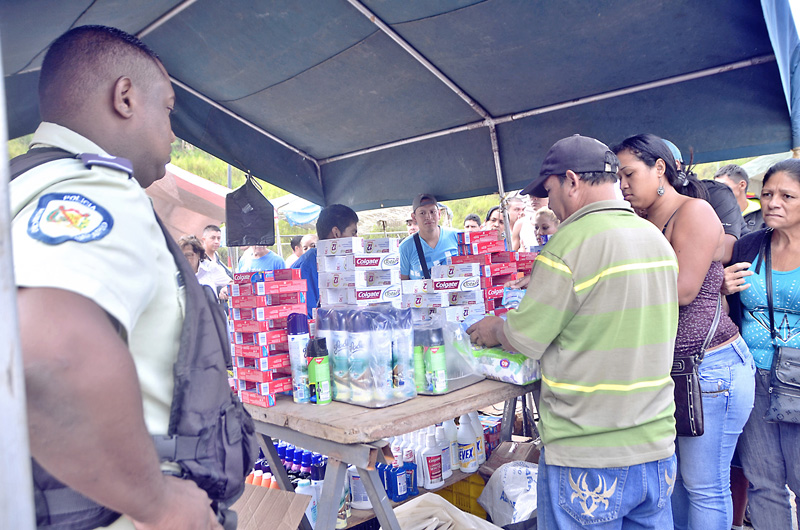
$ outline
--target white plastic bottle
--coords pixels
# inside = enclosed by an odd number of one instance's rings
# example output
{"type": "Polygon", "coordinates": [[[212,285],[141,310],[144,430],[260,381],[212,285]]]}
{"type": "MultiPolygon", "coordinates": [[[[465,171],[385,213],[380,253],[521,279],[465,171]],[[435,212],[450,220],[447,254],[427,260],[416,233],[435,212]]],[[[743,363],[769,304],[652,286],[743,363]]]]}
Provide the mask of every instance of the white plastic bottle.
{"type": "Polygon", "coordinates": [[[442,452],[436,443],[435,435],[428,434],[427,436],[425,449],[421,453],[423,458],[425,470],[424,475],[424,488],[428,490],[434,490],[444,486],[444,479],[442,475],[442,452]]]}
{"type": "Polygon", "coordinates": [[[486,460],[485,439],[483,433],[483,427],[476,410],[468,414],[472,422],[472,427],[476,434],[476,450],[477,460],[479,465],[483,464],[486,460]]]}
{"type": "Polygon", "coordinates": [[[459,451],[460,468],[463,473],[473,473],[477,471],[478,467],[476,452],[476,437],[469,418],[467,414],[460,416],[457,436],[459,451]]]}
{"type": "Polygon", "coordinates": [[[350,504],[352,508],[366,510],[373,508],[367,494],[366,490],[361,481],[358,470],[355,466],[350,465],[347,472],[350,488],[351,500],[350,504]]]}
{"type": "Polygon", "coordinates": [[[306,516],[313,529],[315,527],[317,519],[317,502],[316,491],[312,486],[310,480],[304,479],[299,481],[294,493],[311,496],[311,501],[305,511],[306,516]]]}
{"type": "Polygon", "coordinates": [[[458,447],[457,436],[457,428],[453,419],[443,421],[443,426],[445,434],[450,446],[450,470],[456,470],[460,468],[460,464],[458,447]]]}
{"type": "Polygon", "coordinates": [[[437,445],[440,449],[442,453],[442,474],[444,480],[452,476],[452,471],[450,468],[450,445],[445,435],[444,428],[441,426],[436,426],[436,433],[435,437],[437,445]]]}
{"type": "Polygon", "coordinates": [[[415,457],[415,462],[417,465],[417,474],[418,486],[424,488],[425,476],[425,467],[422,452],[425,448],[424,443],[420,443],[424,436],[421,429],[410,434],[410,439],[414,449],[415,457]]]}
{"type": "Polygon", "coordinates": [[[404,435],[402,436],[396,436],[392,441],[390,447],[393,456],[395,460],[402,460],[402,447],[406,442],[404,435]]]}

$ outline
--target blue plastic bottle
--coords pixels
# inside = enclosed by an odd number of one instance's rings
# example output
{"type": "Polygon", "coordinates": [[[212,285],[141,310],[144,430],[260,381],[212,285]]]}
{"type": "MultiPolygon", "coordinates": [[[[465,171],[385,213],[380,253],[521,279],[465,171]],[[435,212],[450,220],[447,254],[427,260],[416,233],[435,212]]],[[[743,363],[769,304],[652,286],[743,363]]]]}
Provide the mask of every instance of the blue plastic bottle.
{"type": "Polygon", "coordinates": [[[406,475],[408,495],[413,496],[419,495],[419,491],[417,481],[417,467],[416,463],[412,462],[404,462],[404,466],[406,470],[406,475]]]}
{"type": "Polygon", "coordinates": [[[404,465],[401,465],[397,467],[393,467],[392,471],[394,480],[393,489],[395,496],[393,500],[399,502],[407,499],[408,495],[407,478],[406,469],[404,465]]]}
{"type": "Polygon", "coordinates": [[[284,467],[286,468],[287,472],[291,470],[293,462],[295,450],[295,446],[288,444],[285,450],[284,467]]]}

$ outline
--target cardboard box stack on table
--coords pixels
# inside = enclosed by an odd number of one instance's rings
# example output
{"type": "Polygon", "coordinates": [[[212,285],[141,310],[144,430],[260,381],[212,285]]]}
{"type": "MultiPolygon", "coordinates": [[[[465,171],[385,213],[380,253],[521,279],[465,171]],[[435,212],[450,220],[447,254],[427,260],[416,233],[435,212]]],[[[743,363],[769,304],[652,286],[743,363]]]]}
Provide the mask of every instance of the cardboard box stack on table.
{"type": "Polygon", "coordinates": [[[300,278],[300,269],[281,269],[276,271],[239,273],[234,273],[234,284],[228,285],[231,340],[231,352],[233,359],[233,368],[238,394],[242,402],[264,407],[273,406],[275,393],[292,391],[287,330],[287,317],[293,313],[306,314],[307,281],[300,278]]]}

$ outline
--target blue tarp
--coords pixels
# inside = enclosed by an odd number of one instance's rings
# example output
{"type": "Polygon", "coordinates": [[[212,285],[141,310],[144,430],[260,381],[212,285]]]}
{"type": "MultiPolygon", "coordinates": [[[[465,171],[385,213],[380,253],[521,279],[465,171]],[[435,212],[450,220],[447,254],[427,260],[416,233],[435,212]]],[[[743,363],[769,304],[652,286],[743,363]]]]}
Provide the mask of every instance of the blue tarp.
{"type": "Polygon", "coordinates": [[[36,90],[39,63],[49,42],[71,26],[92,23],[114,25],[142,37],[160,56],[175,82],[177,105],[173,126],[177,135],[245,171],[318,204],[345,203],[357,209],[410,204],[416,194],[426,190],[445,200],[497,191],[497,169],[489,125],[495,125],[499,166],[506,189],[522,188],[538,170],[546,150],[557,139],[578,132],[613,144],[632,134],[649,131],[668,138],[700,162],[786,151],[794,144],[789,109],[797,88],[797,38],[788,31],[787,0],[755,1],[626,0],[535,2],[527,0],[362,0],[263,0],[197,1],[163,21],[163,16],[182,3],[175,0],[29,0],[0,4],[0,33],[11,138],[34,131],[38,121],[36,90]],[[449,87],[396,41],[402,40],[450,81],[449,87]],[[391,31],[386,32],[356,7],[363,6],[391,31]],[[457,95],[453,87],[468,95],[473,105],[457,95]]]}

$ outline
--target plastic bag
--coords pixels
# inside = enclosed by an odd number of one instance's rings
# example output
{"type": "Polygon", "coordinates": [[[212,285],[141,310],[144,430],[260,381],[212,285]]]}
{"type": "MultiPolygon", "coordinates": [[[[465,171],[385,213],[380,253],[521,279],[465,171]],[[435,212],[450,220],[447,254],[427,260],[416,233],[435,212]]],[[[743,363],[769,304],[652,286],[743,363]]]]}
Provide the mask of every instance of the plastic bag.
{"type": "Polygon", "coordinates": [[[500,530],[499,527],[474,515],[462,511],[437,494],[431,493],[426,493],[394,509],[400,527],[406,530],[500,530]]]}
{"type": "Polygon", "coordinates": [[[458,323],[448,322],[441,319],[436,319],[432,321],[414,324],[414,352],[416,383],[417,393],[425,395],[433,395],[444,394],[483,380],[483,376],[476,371],[473,363],[467,362],[460,353],[461,344],[464,339],[463,329],[458,323]]]}
{"type": "Polygon", "coordinates": [[[483,491],[477,500],[478,504],[485,509],[487,513],[497,525],[504,526],[530,519],[537,507],[537,498],[538,466],[534,463],[518,461],[504,464],[493,473],[483,491]]]}

